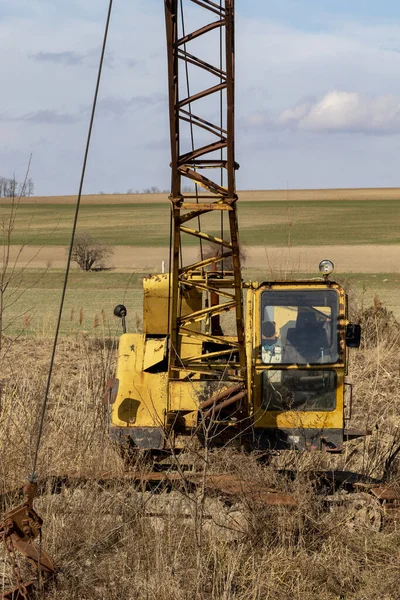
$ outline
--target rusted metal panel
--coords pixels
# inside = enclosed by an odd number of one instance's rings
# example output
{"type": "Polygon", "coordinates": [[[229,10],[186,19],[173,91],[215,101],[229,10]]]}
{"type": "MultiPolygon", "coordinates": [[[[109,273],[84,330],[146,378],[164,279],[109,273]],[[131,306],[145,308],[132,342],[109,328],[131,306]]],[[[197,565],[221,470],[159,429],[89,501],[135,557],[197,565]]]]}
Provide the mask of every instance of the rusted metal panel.
{"type": "Polygon", "coordinates": [[[381,486],[371,487],[370,492],[376,496],[379,500],[392,502],[396,501],[399,505],[398,507],[400,508],[400,490],[392,486],[388,485],[379,485],[381,486]]]}
{"type": "Polygon", "coordinates": [[[165,433],[163,427],[145,427],[137,426],[128,428],[120,427],[110,427],[110,439],[117,441],[123,446],[129,442],[135,447],[146,450],[156,450],[163,449],[165,445],[165,433]]]}
{"type": "Polygon", "coordinates": [[[211,407],[204,415],[206,417],[217,415],[221,410],[230,406],[242,400],[247,396],[247,391],[246,390],[234,395],[227,399],[217,405],[211,407]]]}
{"type": "Polygon", "coordinates": [[[218,404],[222,400],[223,400],[229,396],[235,394],[243,389],[243,384],[236,384],[225,389],[212,396],[207,400],[201,403],[201,409],[203,410],[210,407],[214,404],[218,404]]]}
{"type": "Polygon", "coordinates": [[[34,582],[30,581],[24,582],[16,558],[15,551],[18,551],[28,558],[29,563],[39,572],[44,582],[55,573],[53,561],[42,548],[35,544],[34,540],[39,536],[43,521],[33,508],[33,501],[37,491],[37,484],[30,482],[24,488],[24,500],[22,504],[6,513],[0,525],[0,540],[4,543],[13,571],[15,588],[3,591],[2,598],[13,600],[20,598],[26,599],[34,590],[34,582]]]}
{"type": "MultiPolygon", "coordinates": [[[[213,474],[207,473],[205,480],[205,487],[209,490],[214,490],[230,496],[236,496],[243,499],[248,499],[261,504],[280,506],[296,507],[297,503],[295,499],[292,495],[274,491],[259,483],[254,481],[241,478],[234,474],[213,474]]],[[[192,482],[196,482],[199,484],[202,480],[200,475],[188,475],[188,479],[192,482]]]]}
{"type": "Polygon", "coordinates": [[[103,404],[108,405],[113,404],[115,401],[118,391],[119,382],[118,379],[113,377],[113,378],[108,379],[103,396],[103,404]]]}

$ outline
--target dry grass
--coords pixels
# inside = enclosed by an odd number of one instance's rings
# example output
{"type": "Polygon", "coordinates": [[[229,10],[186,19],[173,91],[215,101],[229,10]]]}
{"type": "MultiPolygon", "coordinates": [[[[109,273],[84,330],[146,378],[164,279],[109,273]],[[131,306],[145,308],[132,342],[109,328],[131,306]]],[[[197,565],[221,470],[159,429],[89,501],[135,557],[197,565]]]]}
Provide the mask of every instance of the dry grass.
{"type": "MultiPolygon", "coordinates": [[[[400,528],[393,525],[377,532],[361,521],[355,524],[345,511],[327,511],[324,506],[324,496],[318,493],[309,469],[321,465],[321,455],[307,453],[283,458],[301,474],[293,481],[278,473],[271,464],[261,464],[255,457],[228,450],[211,452],[208,469],[235,472],[243,479],[264,481],[270,488],[291,492],[299,502],[296,509],[264,507],[249,499],[228,502],[219,496],[176,490],[170,493],[157,490],[145,492],[121,481],[102,485],[92,481],[56,494],[44,494],[35,503],[44,520],[44,545],[57,563],[57,581],[46,592],[47,600],[117,600],[309,600],[398,600],[400,596],[399,556],[400,528]],[[148,514],[161,509],[164,516],[155,517],[148,514]]],[[[39,467],[40,476],[56,473],[94,474],[98,476],[110,471],[123,474],[124,465],[119,451],[108,439],[104,410],[100,400],[104,382],[113,370],[114,352],[110,340],[79,338],[62,339],[59,347],[39,467]]],[[[384,466],[400,423],[400,351],[399,328],[376,302],[374,307],[359,314],[367,331],[368,341],[360,351],[354,351],[351,376],[355,384],[354,426],[368,426],[375,432],[368,444],[358,442],[340,459],[344,468],[357,467],[373,475],[384,466]]],[[[41,401],[50,352],[50,343],[46,338],[16,341],[3,358],[1,374],[4,389],[0,417],[0,445],[2,452],[0,471],[0,492],[19,485],[30,470],[41,401]]],[[[399,460],[390,465],[393,483],[399,482],[399,460]]],[[[4,568],[5,582],[9,572],[4,568]]]]}

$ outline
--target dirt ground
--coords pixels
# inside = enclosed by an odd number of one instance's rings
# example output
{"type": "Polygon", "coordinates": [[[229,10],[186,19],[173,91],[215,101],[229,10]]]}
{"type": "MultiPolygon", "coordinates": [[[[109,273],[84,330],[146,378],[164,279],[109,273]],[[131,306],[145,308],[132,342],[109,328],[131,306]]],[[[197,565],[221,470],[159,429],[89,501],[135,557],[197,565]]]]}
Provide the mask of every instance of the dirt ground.
{"type": "MultiPolygon", "coordinates": [[[[340,188],[338,189],[315,189],[273,190],[244,190],[238,192],[240,201],[287,201],[324,200],[328,201],[343,200],[359,200],[400,199],[400,188],[340,188]]],[[[82,204],[99,204],[164,203],[170,192],[164,192],[153,194],[101,194],[83,195],[82,204]]],[[[27,204],[76,204],[76,194],[67,196],[38,196],[22,198],[20,203],[27,204]]]]}
{"type": "MultiPolygon", "coordinates": [[[[399,245],[360,245],[346,246],[298,246],[291,248],[255,246],[246,249],[245,267],[250,268],[265,268],[266,274],[317,272],[318,263],[323,259],[328,258],[334,262],[337,273],[400,273],[399,245]]],[[[116,246],[110,265],[116,270],[128,270],[153,271],[162,270],[162,261],[165,261],[165,268],[168,269],[168,248],[158,247],[151,247],[145,248],[130,246],[116,246]]],[[[64,268],[66,261],[65,247],[55,246],[47,246],[42,248],[33,246],[26,246],[18,260],[19,266],[26,264],[31,268],[64,268]]],[[[199,257],[197,248],[190,247],[185,249],[185,261],[195,262],[199,257]]],[[[16,257],[19,247],[12,247],[12,257],[16,257]]]]}

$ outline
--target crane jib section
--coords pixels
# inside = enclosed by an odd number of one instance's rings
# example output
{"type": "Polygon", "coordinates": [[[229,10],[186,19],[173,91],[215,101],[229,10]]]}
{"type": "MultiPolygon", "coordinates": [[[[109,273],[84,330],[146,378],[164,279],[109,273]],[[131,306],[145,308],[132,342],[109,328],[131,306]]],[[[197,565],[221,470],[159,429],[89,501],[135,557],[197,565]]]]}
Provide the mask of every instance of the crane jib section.
{"type": "Polygon", "coordinates": [[[241,271],[236,203],[235,172],[238,166],[235,160],[234,109],[234,0],[165,0],[167,42],[171,155],[171,251],[170,262],[171,292],[169,321],[171,346],[169,371],[171,378],[188,378],[188,373],[211,378],[221,377],[244,380],[246,375],[245,343],[241,271]],[[230,331],[221,330],[220,320],[227,312],[230,316],[230,331]],[[193,260],[193,242],[198,244],[197,260],[193,260]],[[192,299],[202,297],[201,306],[192,299]]]}

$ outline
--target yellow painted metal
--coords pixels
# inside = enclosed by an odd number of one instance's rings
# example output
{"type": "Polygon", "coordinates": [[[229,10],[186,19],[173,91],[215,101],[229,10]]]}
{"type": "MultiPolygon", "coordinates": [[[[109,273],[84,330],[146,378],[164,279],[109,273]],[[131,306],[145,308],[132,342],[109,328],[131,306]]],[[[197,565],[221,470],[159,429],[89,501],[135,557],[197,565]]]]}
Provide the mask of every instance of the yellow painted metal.
{"type": "Polygon", "coordinates": [[[254,403],[254,428],[275,428],[290,429],[294,428],[307,429],[339,429],[343,428],[344,422],[343,412],[344,408],[344,373],[343,369],[337,375],[336,406],[334,410],[330,411],[266,411],[261,408],[261,399],[262,389],[261,374],[255,375],[255,382],[253,399],[254,403]]]}
{"type": "MultiPolygon", "coordinates": [[[[202,340],[194,337],[184,336],[180,341],[180,359],[182,363],[188,358],[194,355],[201,353],[202,345],[202,340]]],[[[179,372],[179,378],[184,378],[190,373],[187,369],[179,372]]],[[[191,379],[199,379],[199,374],[190,374],[191,379]]]]}
{"type": "Polygon", "coordinates": [[[247,390],[248,394],[248,403],[250,416],[254,415],[254,405],[252,400],[254,384],[253,377],[253,368],[255,357],[254,330],[254,290],[250,287],[246,290],[245,301],[245,344],[246,356],[247,376],[248,386],[247,390]]]}
{"type": "Polygon", "coordinates": [[[182,210],[192,210],[197,212],[201,211],[203,212],[215,210],[232,210],[231,206],[224,204],[220,201],[221,202],[203,204],[197,203],[184,202],[180,205],[182,210]]]}
{"type": "Polygon", "coordinates": [[[146,336],[142,334],[125,334],[120,337],[119,346],[117,376],[119,383],[117,395],[115,401],[111,406],[111,426],[124,427],[157,427],[164,426],[165,420],[166,401],[168,388],[168,380],[167,373],[151,373],[143,370],[146,344],[146,336]]]}
{"type": "MultiPolygon", "coordinates": [[[[143,332],[152,335],[166,335],[168,332],[168,311],[172,285],[169,274],[158,274],[144,278],[143,283],[144,293],[143,316],[143,332]]],[[[187,288],[181,298],[180,314],[184,316],[202,309],[202,294],[194,288],[187,288]]],[[[195,330],[199,330],[200,324],[191,324],[190,329],[195,330]]]]}
{"type": "Polygon", "coordinates": [[[181,226],[180,230],[185,233],[199,238],[212,243],[218,244],[224,247],[228,248],[232,248],[232,243],[228,241],[223,239],[194,229],[181,226]]]}
{"type": "Polygon", "coordinates": [[[236,307],[236,303],[233,301],[201,309],[186,316],[180,317],[180,323],[186,325],[189,323],[193,323],[198,322],[204,319],[209,315],[215,316],[216,315],[232,310],[236,307]]]}
{"type": "Polygon", "coordinates": [[[170,412],[179,412],[182,416],[185,422],[185,426],[189,429],[196,428],[198,423],[198,414],[202,388],[205,383],[197,381],[193,382],[189,381],[181,381],[177,380],[170,382],[170,412]]]}
{"type": "Polygon", "coordinates": [[[143,365],[143,370],[147,371],[146,370],[151,368],[163,361],[166,356],[167,350],[167,344],[168,338],[166,337],[164,338],[147,338],[145,341],[145,347],[143,365]]]}
{"type": "Polygon", "coordinates": [[[169,288],[168,281],[169,277],[166,273],[162,275],[154,275],[143,279],[143,289],[144,293],[143,308],[143,332],[147,334],[155,334],[164,335],[168,334],[168,302],[169,288]]]}
{"type": "MultiPolygon", "coordinates": [[[[345,328],[347,321],[345,293],[339,285],[322,283],[293,282],[283,284],[275,283],[263,286],[256,283],[245,284],[246,302],[245,335],[248,388],[248,401],[255,429],[344,429],[344,383],[346,363],[345,328]],[[336,406],[332,411],[267,411],[262,408],[262,373],[267,370],[276,369],[276,365],[262,363],[259,350],[261,343],[261,294],[265,289],[282,290],[326,290],[327,288],[336,290],[339,300],[340,363],[328,366],[335,370],[337,379],[336,406]]],[[[158,426],[169,427],[179,419],[179,440],[186,429],[186,435],[191,435],[201,422],[200,403],[212,396],[214,389],[218,389],[220,382],[201,379],[201,364],[192,366],[190,362],[201,358],[203,343],[214,339],[202,331],[198,323],[188,324],[180,341],[180,358],[187,363],[186,370],[180,370],[177,379],[171,379],[167,372],[157,373],[154,368],[161,364],[166,357],[168,349],[168,337],[152,337],[151,334],[159,336],[165,333],[167,325],[168,289],[168,275],[158,275],[144,280],[145,294],[144,320],[146,334],[124,334],[120,340],[117,377],[119,381],[118,395],[111,407],[112,417],[112,426],[129,427],[151,427],[158,426]]],[[[182,314],[191,314],[196,311],[203,312],[201,282],[199,288],[189,285],[184,292],[185,296],[182,301],[182,314]]],[[[321,366],[297,365],[281,365],[285,369],[317,370],[321,366]]],[[[290,308],[284,308],[281,316],[277,311],[277,319],[283,323],[290,319],[290,308]]],[[[229,339],[229,343],[234,344],[236,338],[221,337],[221,343],[229,339]]],[[[225,368],[222,362],[219,368],[225,368]]]]}

